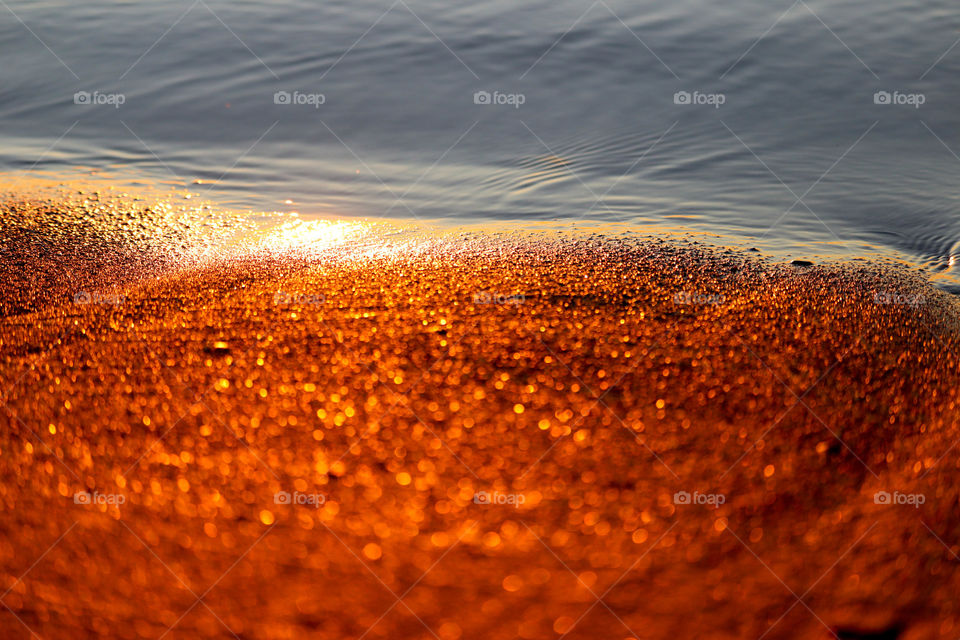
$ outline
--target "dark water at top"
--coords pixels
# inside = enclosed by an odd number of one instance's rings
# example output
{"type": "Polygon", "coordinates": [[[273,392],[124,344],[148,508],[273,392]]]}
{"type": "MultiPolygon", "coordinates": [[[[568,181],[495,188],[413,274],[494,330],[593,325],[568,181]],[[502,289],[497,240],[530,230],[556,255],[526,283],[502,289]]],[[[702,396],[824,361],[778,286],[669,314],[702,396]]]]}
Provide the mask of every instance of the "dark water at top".
{"type": "Polygon", "coordinates": [[[0,11],[0,161],[6,170],[114,169],[157,180],[219,181],[190,188],[226,204],[257,210],[297,210],[304,214],[442,219],[458,222],[583,220],[708,230],[772,248],[819,244],[854,255],[869,245],[946,269],[960,247],[960,89],[960,8],[949,0],[656,2],[576,1],[449,3],[426,0],[364,0],[349,2],[75,2],[10,0],[0,11]],[[74,93],[90,92],[89,104],[75,104],[74,93]]]}

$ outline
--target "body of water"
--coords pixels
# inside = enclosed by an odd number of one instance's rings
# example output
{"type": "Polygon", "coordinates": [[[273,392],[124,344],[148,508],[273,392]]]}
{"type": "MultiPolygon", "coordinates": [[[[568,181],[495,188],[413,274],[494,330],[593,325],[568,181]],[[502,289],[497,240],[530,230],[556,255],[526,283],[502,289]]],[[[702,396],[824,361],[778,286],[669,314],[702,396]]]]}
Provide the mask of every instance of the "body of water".
{"type": "Polygon", "coordinates": [[[579,0],[450,4],[431,0],[366,0],[326,3],[291,0],[263,3],[206,0],[79,3],[11,0],[0,9],[0,141],[0,161],[10,175],[91,170],[182,186],[233,208],[300,212],[303,216],[384,217],[455,223],[620,223],[639,228],[683,228],[733,237],[737,243],[793,253],[860,255],[868,248],[911,259],[948,274],[960,248],[960,114],[956,81],[960,67],[960,10],[947,0],[836,1],[738,0],[723,3],[579,0]]]}

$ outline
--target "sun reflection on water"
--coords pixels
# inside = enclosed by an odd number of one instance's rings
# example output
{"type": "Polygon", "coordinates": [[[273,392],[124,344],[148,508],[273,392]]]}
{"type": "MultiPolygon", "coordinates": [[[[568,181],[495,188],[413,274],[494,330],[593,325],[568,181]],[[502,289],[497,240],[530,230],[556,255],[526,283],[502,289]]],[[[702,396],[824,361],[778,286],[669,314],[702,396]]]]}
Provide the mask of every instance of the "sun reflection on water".
{"type": "Polygon", "coordinates": [[[369,230],[366,224],[354,222],[318,220],[303,220],[296,218],[283,222],[268,233],[259,247],[265,250],[281,252],[290,251],[305,251],[309,252],[334,248],[359,237],[369,230]]]}

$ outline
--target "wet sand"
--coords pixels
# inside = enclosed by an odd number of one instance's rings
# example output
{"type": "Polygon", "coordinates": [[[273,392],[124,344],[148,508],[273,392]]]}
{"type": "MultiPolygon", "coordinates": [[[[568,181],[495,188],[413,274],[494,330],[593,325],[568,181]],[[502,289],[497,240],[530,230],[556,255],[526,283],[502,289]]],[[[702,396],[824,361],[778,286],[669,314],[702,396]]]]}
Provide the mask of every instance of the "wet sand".
{"type": "Polygon", "coordinates": [[[809,638],[955,638],[960,632],[960,455],[958,421],[960,314],[956,300],[903,271],[860,264],[796,266],[687,243],[621,238],[456,234],[428,236],[321,228],[312,236],[299,227],[243,250],[213,251],[233,222],[176,224],[160,210],[137,213],[126,226],[89,222],[97,206],[25,201],[3,205],[0,227],[0,378],[3,382],[0,416],[0,636],[14,638],[809,638]]]}

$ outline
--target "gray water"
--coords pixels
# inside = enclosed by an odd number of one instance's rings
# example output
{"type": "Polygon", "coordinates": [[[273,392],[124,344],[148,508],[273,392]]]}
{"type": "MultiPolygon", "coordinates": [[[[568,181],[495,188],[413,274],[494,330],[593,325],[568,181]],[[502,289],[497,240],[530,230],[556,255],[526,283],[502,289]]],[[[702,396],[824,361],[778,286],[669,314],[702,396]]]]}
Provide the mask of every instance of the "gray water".
{"type": "Polygon", "coordinates": [[[639,228],[683,228],[731,237],[746,245],[789,249],[807,246],[858,256],[868,246],[948,272],[960,247],[958,71],[960,60],[960,10],[948,0],[801,2],[763,0],[640,2],[565,0],[449,4],[430,0],[361,0],[347,3],[214,1],[85,2],[7,0],[0,8],[0,165],[10,173],[110,170],[176,184],[235,208],[292,211],[308,216],[415,218],[457,223],[616,222],[639,228]]]}

